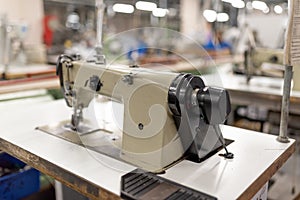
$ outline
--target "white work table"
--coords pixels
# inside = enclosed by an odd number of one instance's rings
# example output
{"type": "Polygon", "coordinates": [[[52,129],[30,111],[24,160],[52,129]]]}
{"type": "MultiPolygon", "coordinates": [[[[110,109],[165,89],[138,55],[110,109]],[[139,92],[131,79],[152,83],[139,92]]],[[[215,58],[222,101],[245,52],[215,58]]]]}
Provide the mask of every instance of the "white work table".
{"type": "MultiPolygon", "coordinates": [[[[71,109],[67,107],[63,100],[59,100],[45,103],[31,104],[27,106],[21,105],[0,106],[0,149],[20,159],[44,173],[49,175],[92,199],[119,199],[120,191],[120,177],[136,168],[135,167],[107,157],[78,145],[34,129],[35,127],[49,124],[53,124],[70,118],[71,109]]],[[[235,140],[228,147],[229,151],[235,154],[234,160],[227,160],[217,155],[213,156],[201,163],[195,163],[186,160],[182,161],[169,169],[161,176],[192,188],[217,197],[219,199],[251,199],[293,153],[295,149],[295,141],[292,140],[288,143],[280,143],[276,141],[276,137],[271,135],[240,129],[228,126],[223,126],[222,129],[225,138],[235,140]]]]}

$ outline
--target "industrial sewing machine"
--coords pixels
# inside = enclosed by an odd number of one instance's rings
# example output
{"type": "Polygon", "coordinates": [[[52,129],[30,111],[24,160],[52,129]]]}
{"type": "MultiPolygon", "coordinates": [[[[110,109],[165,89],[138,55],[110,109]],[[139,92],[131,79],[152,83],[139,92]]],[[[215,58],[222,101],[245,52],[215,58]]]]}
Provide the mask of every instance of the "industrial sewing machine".
{"type": "MultiPolygon", "coordinates": [[[[183,158],[189,159],[199,162],[226,145],[218,124],[223,124],[230,111],[230,99],[227,91],[221,88],[207,87],[199,76],[188,74],[159,71],[137,67],[119,66],[107,66],[101,63],[84,61],[63,55],[58,58],[57,72],[67,105],[73,107],[74,111],[70,121],[63,125],[69,130],[80,134],[86,130],[82,109],[87,107],[96,94],[107,96],[113,100],[124,104],[124,114],[117,111],[119,115],[123,115],[123,126],[119,146],[120,152],[108,153],[112,148],[102,148],[101,152],[108,155],[112,154],[119,159],[149,171],[160,172],[183,158]]],[[[232,158],[234,154],[228,153],[224,157],[232,158]]],[[[107,131],[104,135],[110,135],[107,131]]],[[[89,133],[94,132],[89,129],[89,133]]]]}
{"type": "Polygon", "coordinates": [[[256,48],[250,47],[244,53],[244,74],[245,72],[247,78],[247,82],[249,82],[252,76],[255,75],[271,76],[276,77],[283,77],[283,73],[284,69],[283,64],[283,51],[284,50],[280,49],[256,48]]]}

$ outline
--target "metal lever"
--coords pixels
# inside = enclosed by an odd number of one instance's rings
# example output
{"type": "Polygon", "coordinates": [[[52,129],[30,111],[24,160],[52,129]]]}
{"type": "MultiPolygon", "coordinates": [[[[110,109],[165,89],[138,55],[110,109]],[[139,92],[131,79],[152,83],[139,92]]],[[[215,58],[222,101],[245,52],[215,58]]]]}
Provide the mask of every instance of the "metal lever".
{"type": "Polygon", "coordinates": [[[228,93],[225,89],[209,87],[206,87],[202,89],[204,90],[199,90],[197,96],[198,102],[203,111],[206,122],[207,123],[213,126],[219,140],[226,152],[225,154],[219,154],[222,156],[228,159],[233,159],[234,155],[233,153],[228,152],[225,142],[224,138],[222,137],[222,133],[219,124],[220,124],[224,123],[231,110],[230,98],[228,93]]]}
{"type": "Polygon", "coordinates": [[[225,157],[223,158],[232,159],[234,158],[234,154],[230,152],[228,152],[224,138],[222,137],[222,133],[219,125],[217,124],[215,125],[213,125],[213,127],[218,137],[218,138],[222,145],[226,153],[224,154],[220,154],[218,155],[225,157]]]}

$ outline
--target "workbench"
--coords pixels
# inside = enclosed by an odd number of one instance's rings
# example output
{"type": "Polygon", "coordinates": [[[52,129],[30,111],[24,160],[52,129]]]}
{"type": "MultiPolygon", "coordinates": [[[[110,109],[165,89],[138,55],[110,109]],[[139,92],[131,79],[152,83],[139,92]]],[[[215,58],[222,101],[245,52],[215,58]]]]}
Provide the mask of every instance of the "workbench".
{"type": "MultiPolygon", "coordinates": [[[[246,79],[246,75],[234,74],[232,70],[232,63],[221,65],[215,68],[215,73],[208,75],[203,76],[206,81],[208,85],[214,85],[222,87],[228,90],[230,94],[231,102],[237,105],[253,105],[262,106],[267,109],[277,111],[281,110],[282,99],[283,83],[283,78],[268,77],[258,76],[253,76],[247,85],[246,79]]],[[[291,90],[290,105],[290,111],[294,114],[300,114],[300,91],[291,90]]]]}
{"type": "MultiPolygon", "coordinates": [[[[55,89],[59,88],[59,81],[56,75],[56,69],[55,65],[39,64],[31,64],[33,65],[17,66],[10,66],[7,72],[6,71],[6,76],[7,80],[0,80],[0,94],[4,94],[6,93],[23,91],[27,90],[46,89],[55,89]]],[[[0,73],[2,74],[4,70],[4,66],[0,64],[0,73]]]]}
{"type": "MultiPolygon", "coordinates": [[[[63,120],[69,119],[71,114],[71,109],[66,106],[64,100],[55,101],[32,104],[27,106],[21,105],[0,106],[0,119],[1,123],[0,130],[0,149],[18,158],[33,167],[63,183],[68,186],[92,199],[119,199],[120,191],[120,180],[121,176],[135,169],[135,167],[92,151],[57,137],[47,134],[35,129],[38,126],[53,124],[63,120]]],[[[286,161],[291,156],[295,149],[295,142],[292,138],[289,143],[278,143],[275,136],[252,131],[245,130],[228,126],[222,126],[224,137],[235,141],[228,146],[229,151],[235,154],[234,160],[227,160],[216,154],[201,163],[194,163],[188,160],[184,160],[167,170],[165,174],[159,175],[192,188],[215,196],[219,199],[249,199],[255,195],[268,181],[272,176],[286,161]]],[[[107,102],[101,105],[106,106],[107,102]]]]}

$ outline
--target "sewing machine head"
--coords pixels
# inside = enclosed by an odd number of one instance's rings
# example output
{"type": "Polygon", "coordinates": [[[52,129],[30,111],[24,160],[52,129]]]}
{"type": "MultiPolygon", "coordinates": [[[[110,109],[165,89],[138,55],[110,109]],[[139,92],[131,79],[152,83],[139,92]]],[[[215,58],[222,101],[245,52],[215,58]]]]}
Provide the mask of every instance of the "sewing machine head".
{"type": "Polygon", "coordinates": [[[284,68],[283,65],[283,49],[275,49],[261,48],[257,48],[249,47],[249,48],[244,54],[244,71],[247,77],[247,82],[249,82],[251,78],[251,76],[256,75],[278,76],[282,77],[284,68]]]}
{"type": "Polygon", "coordinates": [[[57,71],[67,104],[75,109],[71,121],[71,128],[76,131],[80,129],[80,125],[83,119],[82,113],[82,109],[88,106],[95,94],[99,94],[107,96],[116,101],[124,104],[124,108],[121,149],[120,155],[121,159],[144,169],[151,171],[159,171],[171,165],[183,157],[187,157],[198,162],[205,158],[213,151],[221,147],[223,138],[220,134],[219,124],[223,124],[230,111],[230,103],[229,96],[226,90],[219,88],[207,87],[204,83],[200,76],[188,74],[158,71],[136,67],[118,66],[107,66],[93,62],[87,62],[75,59],[64,55],[59,57],[57,65],[57,71]]]}

